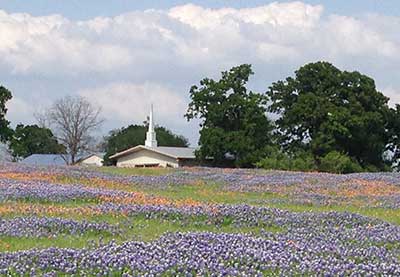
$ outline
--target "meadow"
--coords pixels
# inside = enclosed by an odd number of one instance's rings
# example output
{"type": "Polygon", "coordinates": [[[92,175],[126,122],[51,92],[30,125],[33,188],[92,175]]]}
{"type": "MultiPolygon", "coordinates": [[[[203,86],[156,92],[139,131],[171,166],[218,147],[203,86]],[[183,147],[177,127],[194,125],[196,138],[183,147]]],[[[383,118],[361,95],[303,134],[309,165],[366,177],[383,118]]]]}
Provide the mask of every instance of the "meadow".
{"type": "Polygon", "coordinates": [[[0,162],[0,275],[5,276],[259,276],[362,276],[369,275],[400,276],[400,173],[362,173],[345,175],[237,169],[190,168],[178,169],[131,169],[67,167],[39,167],[0,162]]]}

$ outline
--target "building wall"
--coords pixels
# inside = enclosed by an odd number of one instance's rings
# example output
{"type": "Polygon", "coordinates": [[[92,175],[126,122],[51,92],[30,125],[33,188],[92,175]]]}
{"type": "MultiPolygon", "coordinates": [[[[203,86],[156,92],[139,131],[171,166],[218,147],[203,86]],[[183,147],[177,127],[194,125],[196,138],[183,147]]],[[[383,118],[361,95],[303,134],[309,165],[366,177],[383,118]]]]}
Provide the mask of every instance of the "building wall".
{"type": "Polygon", "coordinates": [[[92,156],[88,158],[81,161],[80,164],[84,165],[97,166],[102,166],[103,164],[103,159],[97,156],[92,156]]]}
{"type": "Polygon", "coordinates": [[[145,149],[143,149],[136,152],[122,157],[117,160],[117,167],[130,167],[152,165],[158,165],[164,167],[170,166],[173,167],[179,167],[177,160],[145,149]]]}

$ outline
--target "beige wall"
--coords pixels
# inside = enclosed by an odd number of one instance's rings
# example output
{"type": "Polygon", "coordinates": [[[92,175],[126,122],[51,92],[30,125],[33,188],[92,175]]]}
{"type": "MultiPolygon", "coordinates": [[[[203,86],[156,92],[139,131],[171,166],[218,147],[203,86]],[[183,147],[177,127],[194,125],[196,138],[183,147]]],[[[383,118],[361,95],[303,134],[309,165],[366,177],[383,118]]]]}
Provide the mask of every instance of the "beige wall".
{"type": "Polygon", "coordinates": [[[80,164],[85,165],[98,166],[102,166],[103,159],[97,156],[92,156],[88,158],[81,161],[80,164]]]}
{"type": "Polygon", "coordinates": [[[136,152],[122,157],[117,160],[117,167],[130,167],[154,164],[160,164],[158,165],[166,168],[167,164],[172,167],[177,167],[179,166],[177,160],[151,151],[145,150],[147,149],[143,149],[136,152]]]}

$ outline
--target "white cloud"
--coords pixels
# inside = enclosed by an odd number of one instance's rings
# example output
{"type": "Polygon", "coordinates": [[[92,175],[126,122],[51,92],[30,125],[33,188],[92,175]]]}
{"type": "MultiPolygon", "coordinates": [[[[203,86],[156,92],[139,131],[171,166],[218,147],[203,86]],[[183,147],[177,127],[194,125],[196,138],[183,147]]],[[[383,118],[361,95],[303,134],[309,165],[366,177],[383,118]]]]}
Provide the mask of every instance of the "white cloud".
{"type": "Polygon", "coordinates": [[[0,46],[1,62],[9,66],[16,73],[28,73],[37,72],[45,74],[79,74],[83,72],[106,72],[125,71],[137,66],[155,66],[159,63],[171,63],[177,66],[202,66],[208,68],[211,62],[225,63],[230,60],[237,61],[247,57],[250,61],[260,59],[265,61],[301,59],[311,58],[318,55],[333,58],[338,56],[371,55],[375,57],[390,58],[397,57],[399,53],[399,41],[393,39],[393,35],[385,37],[385,31],[375,29],[368,21],[376,21],[375,17],[367,16],[361,19],[336,15],[322,17],[323,7],[319,5],[313,6],[300,2],[276,3],[253,8],[241,9],[226,8],[220,9],[210,9],[190,4],[163,11],[150,10],[142,12],[132,12],[113,17],[98,17],[90,20],[75,22],[58,15],[43,17],[34,17],[27,14],[8,14],[0,11],[0,46]],[[314,54],[307,58],[308,53],[314,54]]]}
{"type": "Polygon", "coordinates": [[[198,29],[207,28],[213,29],[222,25],[240,23],[240,21],[250,23],[262,25],[263,24],[270,24],[274,26],[295,26],[303,28],[313,27],[319,19],[323,9],[322,5],[313,6],[305,4],[301,2],[281,3],[274,2],[274,3],[267,5],[254,8],[238,9],[229,8],[215,9],[209,9],[190,4],[173,8],[169,12],[170,16],[178,19],[182,22],[190,25],[198,29]]]}
{"type": "MultiPolygon", "coordinates": [[[[229,8],[214,9],[190,4],[162,10],[133,11],[113,17],[98,17],[83,21],[72,21],[60,15],[37,17],[27,14],[10,14],[0,10],[0,70],[3,80],[25,90],[13,92],[21,102],[34,98],[37,88],[17,85],[22,82],[36,80],[45,99],[69,93],[83,93],[98,101],[115,122],[124,123],[134,121],[141,122],[147,113],[148,105],[152,101],[156,104],[163,122],[185,127],[182,117],[187,104],[187,93],[190,86],[204,77],[217,77],[220,71],[241,63],[253,63],[256,75],[252,79],[252,86],[259,91],[264,91],[271,82],[292,75],[294,70],[308,62],[326,59],[345,70],[358,70],[373,77],[381,87],[390,88],[383,91],[396,100],[400,91],[400,18],[374,14],[356,16],[345,16],[325,13],[322,5],[310,5],[297,1],[281,3],[277,2],[257,7],[242,9],[229,8]]],[[[21,104],[14,104],[12,115],[13,120],[28,119],[30,110],[21,104]],[[21,114],[14,111],[21,108],[21,114]]]]}
{"type": "Polygon", "coordinates": [[[334,52],[335,56],[342,56],[346,55],[355,56],[364,56],[365,58],[372,57],[393,58],[397,58],[397,56],[400,52],[400,45],[386,38],[384,33],[380,33],[372,28],[367,28],[367,22],[350,17],[333,15],[329,19],[322,31],[326,34],[322,37],[325,39],[325,47],[329,47],[330,53],[334,52]]]}
{"type": "Polygon", "coordinates": [[[15,97],[13,97],[7,104],[7,108],[8,110],[7,115],[7,119],[9,119],[12,123],[16,124],[23,123],[25,124],[34,123],[32,116],[34,112],[34,105],[30,104],[23,99],[15,97]]]}
{"type": "Polygon", "coordinates": [[[186,106],[185,99],[169,89],[153,83],[136,84],[130,83],[114,83],[96,88],[89,88],[81,90],[79,94],[91,100],[94,104],[102,107],[103,114],[114,120],[117,120],[126,124],[140,124],[145,120],[148,115],[151,103],[155,106],[157,121],[164,124],[169,120],[171,125],[179,124],[179,122],[170,122],[178,119],[182,119],[186,106]]]}
{"type": "Polygon", "coordinates": [[[34,17],[27,14],[8,14],[0,10],[0,51],[1,57],[0,62],[10,67],[14,73],[29,73],[36,72],[50,74],[57,72],[66,73],[64,72],[75,73],[74,71],[106,71],[125,64],[129,59],[129,51],[120,46],[110,42],[94,42],[82,32],[73,33],[75,27],[79,25],[60,16],[34,17]]]}
{"type": "Polygon", "coordinates": [[[388,97],[390,98],[389,104],[391,107],[395,107],[396,104],[399,104],[400,106],[400,88],[396,89],[392,87],[387,87],[383,89],[382,88],[382,93],[388,97]]]}

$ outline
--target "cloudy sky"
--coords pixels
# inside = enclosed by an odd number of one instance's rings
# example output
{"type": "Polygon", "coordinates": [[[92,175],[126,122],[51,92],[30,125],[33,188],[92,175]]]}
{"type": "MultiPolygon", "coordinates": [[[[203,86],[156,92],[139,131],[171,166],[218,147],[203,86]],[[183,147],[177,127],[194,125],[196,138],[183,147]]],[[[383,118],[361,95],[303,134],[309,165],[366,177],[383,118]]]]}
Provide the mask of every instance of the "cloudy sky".
{"type": "Polygon", "coordinates": [[[379,89],[391,98],[391,103],[400,103],[400,0],[354,0],[277,2],[256,0],[230,1],[139,1],[117,0],[111,1],[89,0],[84,1],[72,0],[20,0],[0,1],[0,83],[10,89],[15,97],[9,104],[8,117],[14,125],[20,122],[34,124],[33,113],[46,107],[55,99],[68,94],[87,96],[94,104],[102,106],[105,123],[101,132],[135,123],[141,123],[146,117],[150,103],[154,103],[157,122],[189,138],[193,146],[197,143],[198,133],[197,123],[187,123],[183,117],[188,101],[188,89],[204,77],[218,78],[220,71],[242,63],[252,63],[255,74],[248,85],[252,89],[263,93],[272,82],[292,75],[294,70],[306,63],[321,60],[329,61],[344,70],[357,70],[374,78],[379,89]]]}

